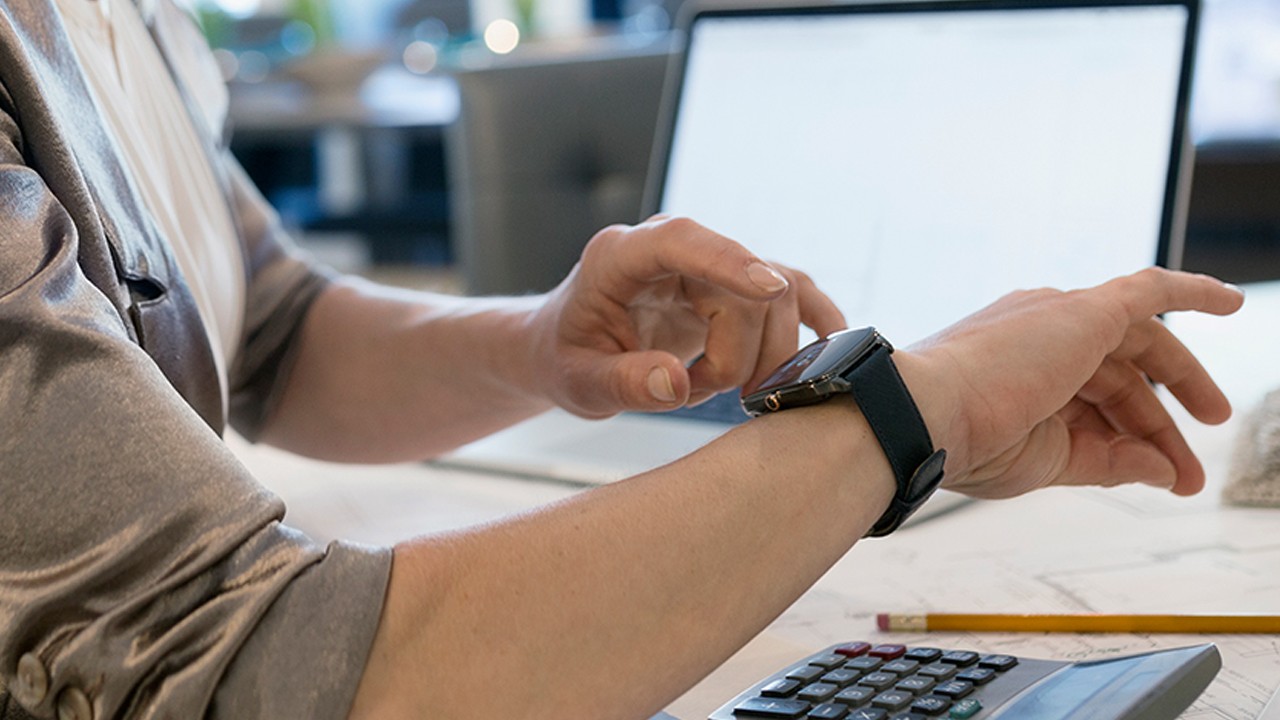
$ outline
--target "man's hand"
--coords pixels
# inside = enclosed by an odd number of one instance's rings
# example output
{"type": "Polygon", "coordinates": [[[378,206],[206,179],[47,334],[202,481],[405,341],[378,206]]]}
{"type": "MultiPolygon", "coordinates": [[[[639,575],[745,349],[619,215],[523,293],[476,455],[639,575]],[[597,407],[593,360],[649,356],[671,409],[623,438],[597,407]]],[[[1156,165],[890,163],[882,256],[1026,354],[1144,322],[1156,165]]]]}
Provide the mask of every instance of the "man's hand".
{"type": "Polygon", "coordinates": [[[579,264],[533,317],[539,342],[534,354],[550,383],[545,392],[561,407],[584,417],[606,417],[624,410],[662,411],[701,402],[719,392],[757,384],[797,349],[800,323],[824,336],[845,326],[838,308],[802,273],[768,264],[738,244],[688,219],[659,216],[639,225],[606,227],[590,241],[579,264]]]}
{"type": "Polygon", "coordinates": [[[1192,415],[1205,423],[1223,423],[1232,412],[1227,399],[1192,355],[1155,316],[1165,312],[1193,310],[1226,316],[1243,304],[1243,293],[1210,277],[1150,269],[1088,289],[1070,292],[1043,290],[1015,293],[895,356],[924,412],[936,444],[949,450],[946,487],[978,497],[1008,497],[1048,485],[1112,485],[1138,481],[1190,496],[1204,487],[1204,471],[1151,385],[1163,384],[1192,415]]]}

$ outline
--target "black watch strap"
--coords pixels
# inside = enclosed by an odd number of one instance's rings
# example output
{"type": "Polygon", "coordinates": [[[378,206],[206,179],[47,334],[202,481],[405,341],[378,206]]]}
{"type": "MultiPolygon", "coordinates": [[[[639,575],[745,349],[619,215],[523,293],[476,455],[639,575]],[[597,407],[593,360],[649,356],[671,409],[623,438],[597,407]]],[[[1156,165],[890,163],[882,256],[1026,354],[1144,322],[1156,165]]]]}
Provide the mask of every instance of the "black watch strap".
{"type": "Polygon", "coordinates": [[[891,349],[887,344],[876,348],[844,377],[850,384],[850,391],[880,444],[893,471],[897,484],[895,496],[889,507],[868,533],[869,537],[888,535],[931,495],[941,481],[945,450],[935,451],[926,425],[909,391],[891,358],[891,349]]]}

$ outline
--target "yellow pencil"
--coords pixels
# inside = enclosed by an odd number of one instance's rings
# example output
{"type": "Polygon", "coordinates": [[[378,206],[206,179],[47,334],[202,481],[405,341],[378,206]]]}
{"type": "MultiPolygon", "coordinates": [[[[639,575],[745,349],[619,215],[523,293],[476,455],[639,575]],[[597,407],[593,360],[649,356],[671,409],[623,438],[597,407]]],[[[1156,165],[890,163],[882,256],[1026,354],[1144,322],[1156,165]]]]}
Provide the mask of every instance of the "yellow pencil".
{"type": "Polygon", "coordinates": [[[887,614],[877,614],[877,625],[881,631],[913,632],[936,631],[994,632],[1136,633],[1171,633],[1222,634],[1235,633],[1280,634],[1280,616],[1212,615],[1010,614],[887,614]]]}

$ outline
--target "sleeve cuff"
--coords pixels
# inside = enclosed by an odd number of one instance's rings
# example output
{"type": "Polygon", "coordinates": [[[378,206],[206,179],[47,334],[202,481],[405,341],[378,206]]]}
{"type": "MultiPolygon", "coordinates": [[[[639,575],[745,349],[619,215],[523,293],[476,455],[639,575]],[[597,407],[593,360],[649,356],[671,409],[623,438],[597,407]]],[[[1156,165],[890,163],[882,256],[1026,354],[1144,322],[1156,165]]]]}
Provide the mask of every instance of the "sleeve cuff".
{"type": "Polygon", "coordinates": [[[345,720],[349,713],[379,623],[391,566],[392,550],[337,542],[330,544],[325,558],[296,577],[274,603],[228,666],[206,716],[211,719],[232,718],[306,717],[315,720],[345,720]]]}

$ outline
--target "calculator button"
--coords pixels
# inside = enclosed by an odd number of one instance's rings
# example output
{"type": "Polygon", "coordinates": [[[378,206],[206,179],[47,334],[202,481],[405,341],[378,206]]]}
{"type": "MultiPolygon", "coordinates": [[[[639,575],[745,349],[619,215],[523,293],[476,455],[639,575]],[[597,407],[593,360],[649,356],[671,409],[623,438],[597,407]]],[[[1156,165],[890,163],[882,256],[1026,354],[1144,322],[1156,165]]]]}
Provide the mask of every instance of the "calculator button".
{"type": "Polygon", "coordinates": [[[788,697],[795,693],[802,685],[800,681],[792,679],[780,679],[769,683],[760,689],[760,695],[764,697],[788,697]]]}
{"type": "Polygon", "coordinates": [[[789,679],[797,680],[803,683],[809,683],[816,680],[826,672],[822,667],[808,665],[796,668],[786,674],[785,677],[789,679]]]}
{"type": "Polygon", "coordinates": [[[868,654],[874,657],[879,657],[886,660],[893,660],[898,658],[905,654],[906,650],[905,646],[897,644],[881,644],[869,649],[868,654]]]}
{"type": "Polygon", "coordinates": [[[974,687],[972,683],[957,680],[953,680],[937,686],[934,690],[934,694],[954,700],[965,697],[972,692],[974,687]]]}
{"type": "Polygon", "coordinates": [[[895,684],[898,680],[898,676],[889,673],[875,672],[858,679],[858,684],[874,688],[878,690],[883,690],[895,684]]]}
{"type": "Polygon", "coordinates": [[[854,707],[861,705],[869,701],[877,692],[875,689],[862,686],[855,686],[844,689],[833,697],[833,701],[848,705],[854,707]]]}
{"type": "Polygon", "coordinates": [[[927,716],[937,716],[941,715],[947,711],[951,704],[950,700],[934,696],[930,696],[916,699],[911,705],[911,711],[915,713],[920,713],[927,716]]]}
{"type": "Polygon", "coordinates": [[[847,658],[843,655],[832,653],[833,654],[822,655],[808,660],[808,664],[821,667],[827,670],[831,670],[841,667],[846,662],[847,658]]]}
{"type": "Polygon", "coordinates": [[[843,667],[864,672],[871,672],[876,670],[882,665],[883,661],[874,657],[865,656],[853,659],[847,662],[843,667]]]}
{"type": "Polygon", "coordinates": [[[998,671],[1005,671],[1019,664],[1017,658],[1009,655],[988,655],[981,658],[979,662],[979,667],[992,669],[998,671]]]}
{"type": "Polygon", "coordinates": [[[859,657],[866,654],[872,647],[869,643],[863,642],[855,642],[843,645],[834,649],[833,652],[850,658],[859,657]]]}
{"type": "Polygon", "coordinates": [[[816,707],[808,713],[805,717],[813,720],[843,720],[849,712],[849,708],[845,705],[830,703],[826,703],[816,707]]]}
{"type": "Polygon", "coordinates": [[[967,720],[977,714],[982,708],[981,703],[975,699],[966,699],[958,702],[952,707],[949,716],[953,720],[967,720]]]}
{"type": "Polygon", "coordinates": [[[881,693],[872,699],[872,706],[882,708],[891,711],[895,711],[903,709],[910,705],[915,698],[912,694],[895,690],[889,690],[881,693]]]}
{"type": "Polygon", "coordinates": [[[986,668],[970,668],[956,675],[956,679],[972,683],[975,685],[983,685],[996,677],[996,671],[986,668]]]}
{"type": "Polygon", "coordinates": [[[885,720],[888,716],[888,711],[880,708],[863,708],[854,710],[847,716],[846,720],[885,720]]]}
{"type": "Polygon", "coordinates": [[[973,664],[979,660],[979,656],[976,652],[968,651],[951,651],[943,654],[940,660],[941,662],[955,665],[961,667],[966,667],[973,664]]]}
{"type": "Polygon", "coordinates": [[[834,684],[840,687],[844,687],[853,683],[861,674],[858,670],[842,668],[827,673],[820,678],[821,682],[834,684]]]}
{"type": "Polygon", "coordinates": [[[921,663],[913,660],[899,659],[891,662],[887,663],[879,669],[883,672],[890,672],[902,676],[910,675],[915,672],[921,663]]]}
{"type": "Polygon", "coordinates": [[[749,699],[738,704],[733,711],[733,715],[738,716],[792,719],[802,717],[811,707],[809,703],[795,700],[790,700],[758,697],[749,699]]]}
{"type": "Polygon", "coordinates": [[[937,680],[945,680],[949,679],[955,675],[957,671],[956,666],[940,662],[936,662],[925,666],[918,670],[918,674],[934,678],[937,680]]]}
{"type": "Polygon", "coordinates": [[[917,675],[902,680],[895,685],[895,689],[908,692],[918,696],[928,693],[935,685],[936,681],[932,678],[924,676],[917,675]]]}
{"type": "Polygon", "coordinates": [[[904,658],[917,661],[923,663],[930,663],[935,661],[942,656],[942,652],[940,649],[928,647],[910,648],[904,655],[904,658]]]}
{"type": "Polygon", "coordinates": [[[806,687],[796,695],[796,699],[816,703],[824,702],[836,694],[840,689],[838,686],[826,683],[815,683],[806,687]]]}

